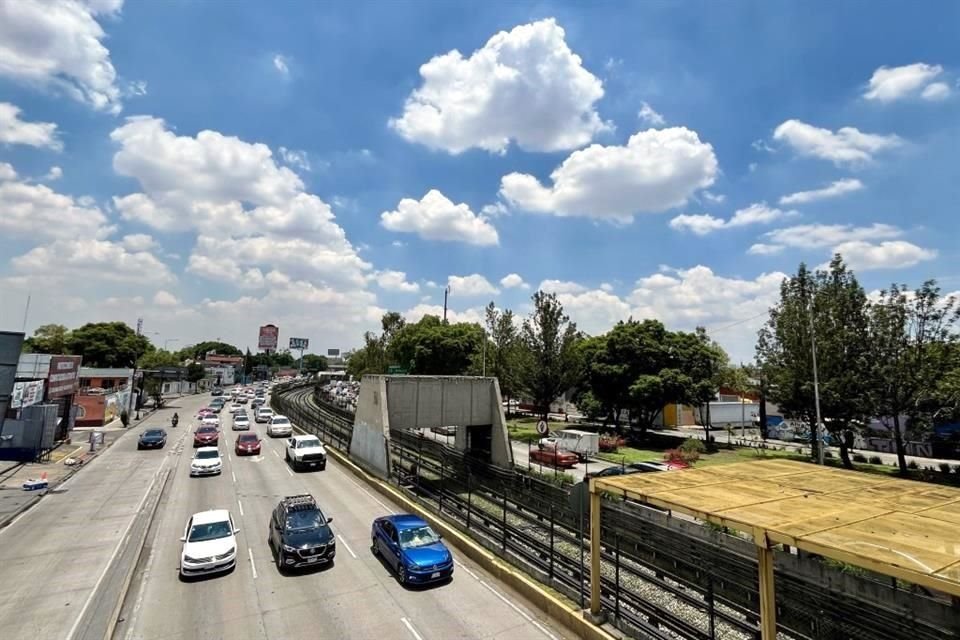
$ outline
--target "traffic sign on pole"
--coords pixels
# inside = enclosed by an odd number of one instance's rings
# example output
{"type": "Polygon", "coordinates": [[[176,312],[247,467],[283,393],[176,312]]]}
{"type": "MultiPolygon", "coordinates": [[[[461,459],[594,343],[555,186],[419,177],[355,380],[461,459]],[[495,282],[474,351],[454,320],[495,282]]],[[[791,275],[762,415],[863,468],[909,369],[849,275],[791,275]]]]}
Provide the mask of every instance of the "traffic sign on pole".
{"type": "Polygon", "coordinates": [[[549,431],[547,422],[541,419],[537,424],[537,432],[542,436],[547,435],[549,431]]]}

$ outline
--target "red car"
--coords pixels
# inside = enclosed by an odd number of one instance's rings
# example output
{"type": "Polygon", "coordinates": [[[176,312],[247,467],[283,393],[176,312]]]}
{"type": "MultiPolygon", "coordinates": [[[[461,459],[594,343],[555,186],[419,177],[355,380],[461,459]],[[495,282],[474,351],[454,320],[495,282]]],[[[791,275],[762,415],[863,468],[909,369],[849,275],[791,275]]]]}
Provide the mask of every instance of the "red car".
{"type": "Polygon", "coordinates": [[[564,450],[560,450],[550,447],[531,450],[529,456],[531,461],[538,462],[550,466],[566,469],[576,466],[579,460],[577,454],[564,450]]]}
{"type": "Polygon", "coordinates": [[[245,455],[259,455],[261,452],[261,441],[257,435],[253,433],[245,433],[247,434],[242,434],[236,439],[235,450],[236,455],[240,456],[245,455]]]}
{"type": "Polygon", "coordinates": [[[218,445],[219,439],[219,431],[216,427],[210,426],[201,426],[194,432],[194,448],[205,446],[214,446],[218,445]]]}

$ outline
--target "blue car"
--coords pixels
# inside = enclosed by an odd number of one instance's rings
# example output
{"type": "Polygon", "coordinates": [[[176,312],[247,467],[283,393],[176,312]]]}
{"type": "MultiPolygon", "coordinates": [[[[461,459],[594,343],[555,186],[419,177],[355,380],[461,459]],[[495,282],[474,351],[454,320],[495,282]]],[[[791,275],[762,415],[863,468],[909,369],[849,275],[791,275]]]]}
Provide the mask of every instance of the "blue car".
{"type": "Polygon", "coordinates": [[[372,551],[376,555],[381,555],[396,573],[398,581],[402,584],[424,584],[445,580],[452,577],[454,566],[452,555],[443,543],[440,536],[420,517],[410,514],[396,514],[375,519],[372,525],[371,538],[372,551]]]}

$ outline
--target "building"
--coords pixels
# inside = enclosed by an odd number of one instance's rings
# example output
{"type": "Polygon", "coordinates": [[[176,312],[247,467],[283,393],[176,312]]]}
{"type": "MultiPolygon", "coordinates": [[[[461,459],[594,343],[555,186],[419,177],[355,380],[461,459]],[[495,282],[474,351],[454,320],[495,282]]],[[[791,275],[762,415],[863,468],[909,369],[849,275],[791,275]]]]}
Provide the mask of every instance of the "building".
{"type": "Polygon", "coordinates": [[[242,368],[245,360],[244,356],[238,356],[220,355],[213,352],[209,352],[203,356],[205,357],[198,362],[205,367],[226,366],[230,366],[238,369],[242,368]]]}
{"type": "Polygon", "coordinates": [[[56,405],[56,414],[58,421],[55,439],[59,440],[65,438],[67,433],[73,426],[72,419],[74,412],[75,399],[79,391],[79,372],[81,368],[82,356],[42,354],[21,354],[18,363],[13,394],[14,400],[11,404],[11,409],[18,409],[36,404],[47,404],[56,405]]]}
{"type": "Polygon", "coordinates": [[[107,425],[119,418],[121,413],[129,407],[131,383],[134,373],[133,369],[121,368],[96,368],[82,367],[80,371],[80,393],[77,397],[78,410],[76,417],[76,425],[80,427],[95,427],[107,425]]]}
{"type": "Polygon", "coordinates": [[[128,368],[98,368],[82,367],[80,370],[80,387],[81,393],[89,393],[93,390],[101,389],[107,391],[124,388],[129,385],[133,374],[133,370],[128,368]]]}

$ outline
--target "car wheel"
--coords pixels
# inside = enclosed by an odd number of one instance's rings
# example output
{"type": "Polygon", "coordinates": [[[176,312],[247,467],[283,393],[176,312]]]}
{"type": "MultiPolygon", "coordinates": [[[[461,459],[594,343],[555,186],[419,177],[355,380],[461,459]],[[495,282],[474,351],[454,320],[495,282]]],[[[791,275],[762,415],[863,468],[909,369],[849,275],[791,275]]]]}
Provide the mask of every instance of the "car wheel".
{"type": "Polygon", "coordinates": [[[137,448],[138,450],[142,450],[143,449],[142,445],[138,444],[137,448]]]}
{"type": "Polygon", "coordinates": [[[379,557],[380,553],[377,543],[376,538],[372,538],[371,541],[371,550],[374,556],[375,556],[379,557]]]}
{"type": "Polygon", "coordinates": [[[407,578],[405,568],[401,565],[398,569],[397,573],[397,577],[398,581],[401,585],[405,585],[407,582],[407,578]]]}
{"type": "Polygon", "coordinates": [[[283,562],[284,558],[283,549],[277,549],[276,561],[276,565],[279,572],[283,573],[284,566],[283,562]]]}

